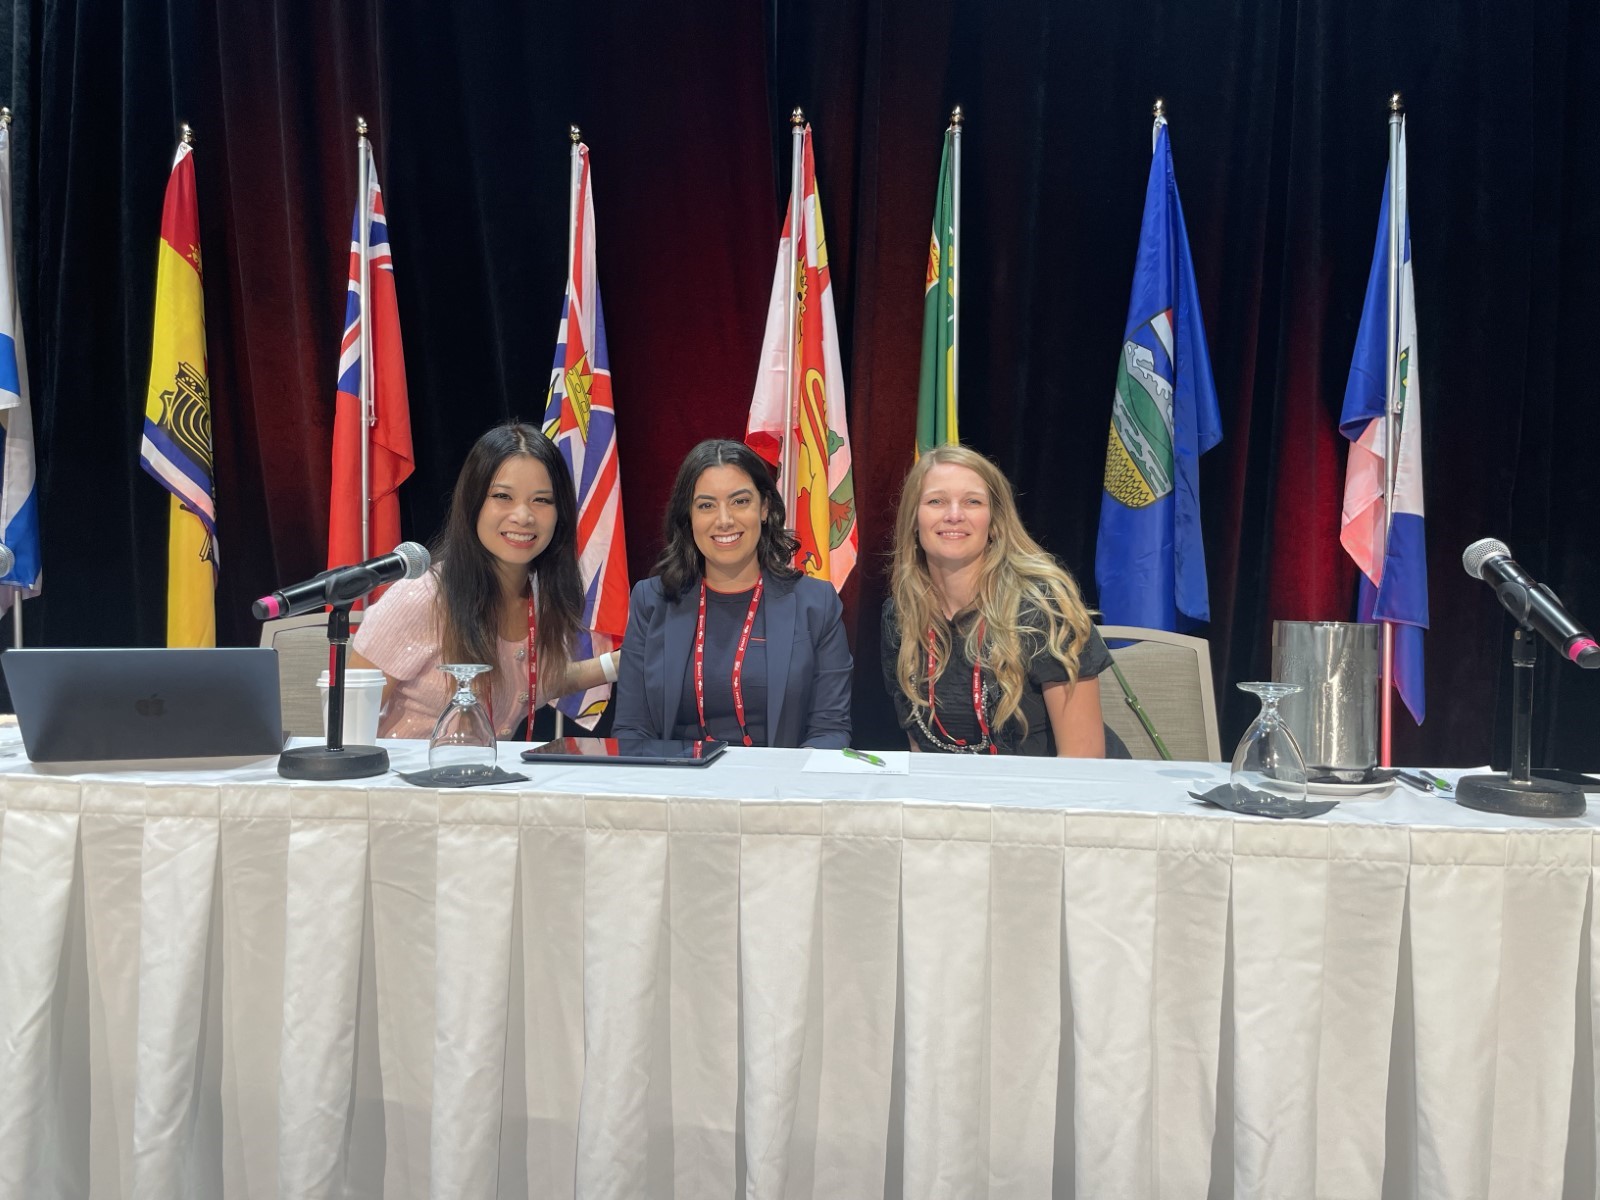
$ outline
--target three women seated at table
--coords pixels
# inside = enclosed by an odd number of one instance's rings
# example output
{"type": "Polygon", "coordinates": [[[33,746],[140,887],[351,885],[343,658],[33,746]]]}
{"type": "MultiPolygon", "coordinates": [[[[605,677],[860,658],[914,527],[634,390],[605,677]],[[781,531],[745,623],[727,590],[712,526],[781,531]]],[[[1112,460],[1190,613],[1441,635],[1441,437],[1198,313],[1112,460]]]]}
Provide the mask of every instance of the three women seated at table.
{"type": "MultiPolygon", "coordinates": [[[[499,738],[531,732],[531,711],[548,700],[616,680],[614,736],[653,739],[717,738],[737,745],[838,748],[849,745],[852,660],[834,587],[797,571],[784,506],[765,462],[739,441],[713,440],[696,445],[680,467],[665,515],[665,545],[652,576],[633,588],[622,651],[575,662],[582,603],[575,548],[576,506],[570,473],[557,447],[531,426],[514,424],[491,429],[474,445],[459,475],[431,569],[418,580],[397,582],[368,612],[353,641],[351,666],[380,668],[387,678],[379,735],[426,738],[451,693],[444,662],[483,662],[494,668],[477,684],[499,738]]],[[[906,480],[896,525],[890,599],[883,616],[883,675],[914,750],[1098,757],[1106,752],[1096,677],[1110,662],[1071,577],[1022,529],[1007,480],[986,457],[947,445],[925,453],[906,480]]]]}

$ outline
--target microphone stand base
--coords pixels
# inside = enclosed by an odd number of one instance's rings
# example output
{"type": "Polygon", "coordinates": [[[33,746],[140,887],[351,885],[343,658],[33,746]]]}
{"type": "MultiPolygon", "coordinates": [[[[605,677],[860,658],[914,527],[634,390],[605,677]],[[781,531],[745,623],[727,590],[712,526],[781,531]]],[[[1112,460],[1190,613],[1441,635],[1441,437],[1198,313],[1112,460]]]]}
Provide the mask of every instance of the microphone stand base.
{"type": "Polygon", "coordinates": [[[1587,809],[1583,790],[1575,785],[1548,779],[1514,780],[1507,773],[1466,775],[1458,780],[1455,791],[1457,805],[1498,814],[1543,818],[1581,817],[1587,809]]]}
{"type": "Polygon", "coordinates": [[[289,748],[281,753],[278,766],[279,775],[290,779],[329,781],[363,778],[385,774],[389,769],[389,757],[386,749],[370,746],[345,746],[337,750],[322,746],[289,748]]]}

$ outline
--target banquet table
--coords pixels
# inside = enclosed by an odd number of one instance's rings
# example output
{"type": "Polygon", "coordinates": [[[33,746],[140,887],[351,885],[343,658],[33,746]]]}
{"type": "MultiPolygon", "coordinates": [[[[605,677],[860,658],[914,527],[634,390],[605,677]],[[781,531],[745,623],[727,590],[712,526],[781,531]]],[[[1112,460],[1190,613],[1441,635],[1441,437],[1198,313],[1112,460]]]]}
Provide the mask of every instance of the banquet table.
{"type": "MultiPolygon", "coordinates": [[[[516,744],[501,746],[501,765],[531,778],[495,789],[426,790],[389,776],[330,785],[281,780],[273,762],[34,766],[13,741],[0,746],[0,1198],[17,1197],[1041,1197],[1554,1197],[1596,1195],[1591,897],[1596,877],[1598,818],[1532,821],[1477,813],[1403,786],[1303,822],[1237,817],[1189,797],[1227,778],[1225,765],[886,755],[883,768],[829,751],[734,749],[706,769],[520,763],[516,744]]],[[[397,770],[425,765],[423,743],[387,743],[397,770]]]]}

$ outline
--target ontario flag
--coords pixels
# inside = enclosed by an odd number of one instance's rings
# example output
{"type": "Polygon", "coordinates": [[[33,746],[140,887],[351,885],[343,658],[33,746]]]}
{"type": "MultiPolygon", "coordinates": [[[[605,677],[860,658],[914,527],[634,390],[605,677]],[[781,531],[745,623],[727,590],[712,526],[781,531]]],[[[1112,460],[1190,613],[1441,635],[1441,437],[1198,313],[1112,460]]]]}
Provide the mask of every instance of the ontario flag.
{"type": "Polygon", "coordinates": [[[358,142],[361,177],[365,180],[365,196],[358,199],[353,221],[344,331],[341,347],[334,422],[328,546],[328,566],[346,565],[388,552],[401,540],[397,488],[414,470],[407,389],[389,236],[383,201],[368,140],[363,135],[358,142]],[[361,444],[365,437],[369,448],[369,490],[363,495],[361,472],[361,444]],[[369,513],[369,543],[362,545],[362,513],[369,513]],[[366,342],[371,358],[363,358],[363,327],[371,330],[366,342]],[[363,249],[368,295],[363,296],[363,249]]]}
{"type": "Polygon", "coordinates": [[[792,183],[800,199],[802,235],[796,240],[791,229],[795,205],[791,200],[782,230],[760,366],[747,425],[746,443],[779,471],[787,518],[800,542],[795,562],[807,575],[828,580],[840,590],[857,561],[858,540],[851,451],[846,420],[844,380],[821,209],[815,177],[810,125],[804,128],[801,176],[792,183]],[[793,342],[790,338],[790,303],[797,307],[793,342]]]}
{"type": "Polygon", "coordinates": [[[156,293],[150,370],[141,447],[141,464],[169,493],[167,644],[171,647],[215,647],[215,579],[217,556],[213,473],[212,418],[208,382],[196,184],[191,145],[179,143],[165,193],[158,246],[156,293]]]}
{"type": "MultiPolygon", "coordinates": [[[[584,660],[620,644],[627,625],[629,592],[611,375],[596,264],[596,236],[588,147],[580,143],[573,148],[573,196],[570,237],[572,250],[545,415],[544,433],[558,445],[575,481],[579,517],[576,544],[584,593],[583,623],[574,660],[584,660]]],[[[611,690],[607,684],[579,696],[564,697],[557,707],[588,727],[598,719],[611,690]]]]}
{"type": "Polygon", "coordinates": [[[1406,137],[1403,117],[1395,170],[1386,177],[1375,250],[1340,420],[1340,430],[1350,442],[1339,540],[1361,571],[1357,620],[1391,622],[1394,632],[1394,683],[1414,720],[1421,725],[1425,715],[1423,636],[1429,622],[1424,527],[1420,389],[1416,347],[1416,321],[1406,179],[1406,137]],[[1389,359],[1388,335],[1391,187],[1395,189],[1402,231],[1397,335],[1394,360],[1389,359]],[[1386,508],[1386,483],[1393,451],[1393,512],[1386,508]],[[1395,399],[1392,413],[1389,406],[1391,380],[1395,399]]]}

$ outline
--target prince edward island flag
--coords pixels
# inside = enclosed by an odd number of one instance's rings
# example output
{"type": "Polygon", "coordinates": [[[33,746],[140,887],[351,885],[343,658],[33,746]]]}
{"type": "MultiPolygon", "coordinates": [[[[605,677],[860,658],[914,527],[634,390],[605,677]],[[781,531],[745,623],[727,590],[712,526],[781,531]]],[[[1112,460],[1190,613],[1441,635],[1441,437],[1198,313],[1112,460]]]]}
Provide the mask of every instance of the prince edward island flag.
{"type": "Polygon", "coordinates": [[[1158,116],[1130,305],[1115,388],[1096,555],[1099,606],[1106,623],[1177,631],[1210,619],[1199,503],[1198,459],[1221,440],[1220,418],[1165,119],[1158,116]]]}

